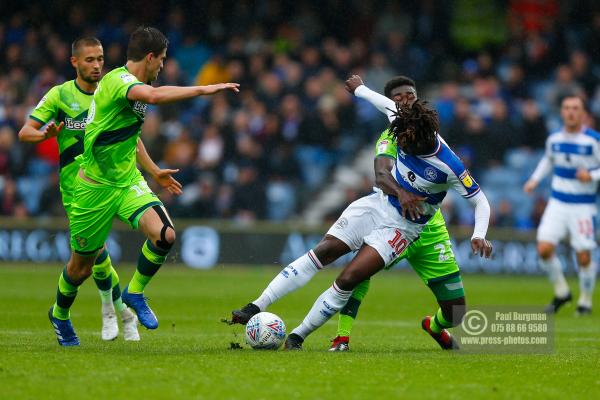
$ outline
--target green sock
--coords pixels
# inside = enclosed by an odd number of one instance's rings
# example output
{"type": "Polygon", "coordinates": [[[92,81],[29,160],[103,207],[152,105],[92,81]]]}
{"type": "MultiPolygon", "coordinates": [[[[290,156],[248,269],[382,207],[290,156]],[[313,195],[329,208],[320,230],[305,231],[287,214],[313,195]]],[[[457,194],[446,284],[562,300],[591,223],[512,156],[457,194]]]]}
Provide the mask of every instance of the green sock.
{"type": "Polygon", "coordinates": [[[77,294],[79,285],[77,285],[68,277],[66,267],[65,267],[59,278],[58,287],[56,297],[56,301],[53,307],[52,315],[57,319],[66,320],[70,318],[70,308],[74,301],[77,294]]]}
{"type": "Polygon", "coordinates": [[[112,299],[114,306],[117,311],[122,312],[127,306],[122,302],[120,284],[119,277],[115,269],[111,266],[112,290],[112,299]]]}
{"type": "Polygon", "coordinates": [[[92,269],[92,276],[99,290],[102,304],[108,304],[112,303],[111,277],[112,267],[111,260],[108,252],[105,247],[96,259],[95,264],[92,269]]]}
{"type": "Polygon", "coordinates": [[[370,283],[369,278],[359,284],[353,291],[352,295],[345,306],[341,309],[338,321],[338,327],[336,336],[350,336],[351,331],[361,303],[368,291],[370,283]]]}
{"type": "Polygon", "coordinates": [[[438,308],[437,312],[431,320],[430,325],[431,331],[435,333],[439,333],[444,329],[451,328],[452,324],[445,319],[442,312],[441,308],[438,308]]]}
{"type": "Polygon", "coordinates": [[[146,240],[142,248],[138,261],[137,268],[128,286],[128,292],[133,293],[142,293],[145,287],[156,273],[166,259],[168,252],[168,250],[161,249],[152,244],[149,240],[146,240]]]}

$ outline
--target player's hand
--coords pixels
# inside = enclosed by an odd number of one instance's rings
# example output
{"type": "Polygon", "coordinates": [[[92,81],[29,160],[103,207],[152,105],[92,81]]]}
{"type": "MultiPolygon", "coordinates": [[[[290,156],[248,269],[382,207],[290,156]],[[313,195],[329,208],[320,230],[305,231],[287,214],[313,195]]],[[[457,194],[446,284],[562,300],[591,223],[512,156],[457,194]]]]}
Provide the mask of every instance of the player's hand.
{"type": "Polygon", "coordinates": [[[528,180],[524,185],[523,188],[524,192],[528,193],[532,193],[534,191],[538,184],[536,181],[532,180],[528,180]]]}
{"type": "Polygon", "coordinates": [[[584,182],[590,182],[592,179],[592,177],[588,170],[584,169],[578,169],[576,172],[576,177],[579,181],[584,182]]]}
{"type": "Polygon", "coordinates": [[[154,174],[153,178],[160,186],[166,189],[170,193],[174,195],[180,195],[183,193],[182,186],[172,175],[180,171],[178,169],[160,169],[154,174]]]}
{"type": "Polygon", "coordinates": [[[353,75],[345,81],[345,89],[352,94],[354,94],[354,92],[359,86],[364,85],[364,83],[359,75],[353,75]]]}
{"type": "Polygon", "coordinates": [[[423,212],[421,207],[422,203],[426,198],[404,190],[399,190],[396,195],[400,204],[402,208],[402,213],[403,217],[408,218],[413,221],[418,219],[422,214],[423,212]]]}
{"type": "Polygon", "coordinates": [[[474,255],[479,254],[480,257],[490,258],[492,253],[493,248],[491,242],[485,239],[479,238],[472,238],[471,241],[471,247],[474,255]]]}
{"type": "Polygon", "coordinates": [[[48,124],[47,125],[43,131],[45,140],[46,139],[58,136],[64,126],[64,121],[62,122],[57,126],[54,121],[53,121],[48,124]]]}
{"type": "Polygon", "coordinates": [[[216,84],[204,86],[204,94],[210,95],[224,90],[230,90],[238,94],[240,85],[239,83],[218,83],[220,84],[216,84]]]}

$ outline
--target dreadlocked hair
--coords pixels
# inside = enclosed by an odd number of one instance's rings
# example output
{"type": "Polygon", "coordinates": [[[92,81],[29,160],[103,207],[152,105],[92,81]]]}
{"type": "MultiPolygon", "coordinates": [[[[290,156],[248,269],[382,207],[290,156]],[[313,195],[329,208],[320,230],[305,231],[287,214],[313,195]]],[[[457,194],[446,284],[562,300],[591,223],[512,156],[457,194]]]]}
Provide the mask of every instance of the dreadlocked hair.
{"type": "Polygon", "coordinates": [[[407,154],[414,155],[422,155],[431,153],[434,149],[437,133],[439,130],[439,122],[438,113],[434,110],[427,107],[428,102],[417,100],[411,105],[404,105],[396,104],[397,110],[394,114],[395,118],[391,123],[389,130],[400,149],[407,154]]]}

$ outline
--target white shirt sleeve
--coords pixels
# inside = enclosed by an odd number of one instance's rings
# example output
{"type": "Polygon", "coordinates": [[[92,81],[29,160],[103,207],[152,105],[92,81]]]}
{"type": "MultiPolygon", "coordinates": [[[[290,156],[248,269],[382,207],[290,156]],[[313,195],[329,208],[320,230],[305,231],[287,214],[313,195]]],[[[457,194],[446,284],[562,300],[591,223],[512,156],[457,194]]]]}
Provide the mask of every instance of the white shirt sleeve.
{"type": "Polygon", "coordinates": [[[536,182],[539,182],[552,171],[552,163],[548,157],[545,154],[537,166],[535,170],[531,176],[530,179],[536,182]]]}
{"type": "Polygon", "coordinates": [[[552,170],[553,163],[551,157],[552,152],[551,151],[551,145],[548,138],[546,142],[545,154],[544,155],[538,164],[535,170],[531,176],[530,179],[536,182],[539,182],[547,176],[552,170]]]}
{"type": "Polygon", "coordinates": [[[490,214],[490,208],[489,203],[484,193],[480,190],[475,196],[468,198],[468,200],[474,207],[475,218],[474,219],[474,230],[471,239],[478,238],[485,239],[487,232],[489,224],[490,214]]]}
{"type": "Polygon", "coordinates": [[[387,116],[391,123],[395,118],[394,114],[396,111],[396,103],[392,100],[370,89],[364,85],[362,85],[355,89],[354,94],[357,97],[365,99],[378,109],[378,110],[387,115],[387,116]]]}

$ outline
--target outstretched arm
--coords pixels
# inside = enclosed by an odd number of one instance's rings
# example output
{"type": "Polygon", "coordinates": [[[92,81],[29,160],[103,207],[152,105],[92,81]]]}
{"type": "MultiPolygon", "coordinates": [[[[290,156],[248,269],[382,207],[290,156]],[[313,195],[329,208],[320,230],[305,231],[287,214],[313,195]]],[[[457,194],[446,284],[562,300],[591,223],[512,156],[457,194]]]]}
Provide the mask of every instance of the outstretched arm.
{"type": "Polygon", "coordinates": [[[137,161],[148,174],[160,185],[168,190],[171,194],[178,195],[182,195],[182,185],[171,176],[179,171],[178,169],[161,169],[150,157],[141,139],[138,139],[136,157],[137,161]]]}
{"type": "Polygon", "coordinates": [[[392,100],[372,90],[365,86],[359,75],[352,75],[345,83],[346,90],[358,97],[365,99],[375,106],[378,110],[387,115],[390,122],[395,119],[396,107],[396,103],[392,100]]]}
{"type": "Polygon", "coordinates": [[[170,103],[193,98],[198,96],[214,94],[223,90],[230,90],[237,93],[240,85],[237,83],[222,83],[213,85],[184,87],[176,86],[165,86],[155,87],[144,84],[138,84],[131,87],[127,94],[127,100],[140,101],[149,104],[163,104],[170,103]]]}
{"type": "Polygon", "coordinates": [[[64,125],[64,122],[62,122],[57,126],[54,121],[50,122],[44,129],[39,129],[42,127],[42,123],[33,119],[29,119],[23,126],[19,132],[18,137],[21,142],[38,143],[49,138],[53,137],[58,136],[64,125]]]}

